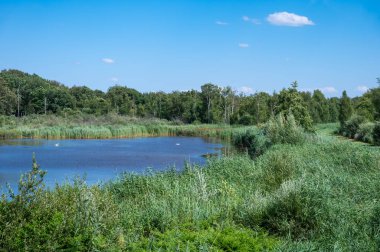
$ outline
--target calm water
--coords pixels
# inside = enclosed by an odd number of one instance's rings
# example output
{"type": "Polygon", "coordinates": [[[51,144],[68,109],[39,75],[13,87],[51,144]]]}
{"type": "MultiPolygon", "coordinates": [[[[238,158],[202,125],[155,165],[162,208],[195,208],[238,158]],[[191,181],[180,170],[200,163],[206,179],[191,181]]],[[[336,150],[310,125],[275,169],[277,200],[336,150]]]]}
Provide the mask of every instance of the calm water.
{"type": "Polygon", "coordinates": [[[0,187],[4,187],[5,183],[9,182],[14,189],[17,184],[21,173],[30,170],[32,163],[32,154],[35,153],[37,161],[41,168],[48,172],[45,178],[46,185],[53,186],[56,182],[61,183],[67,179],[71,180],[76,176],[85,176],[87,183],[91,184],[112,179],[122,172],[144,173],[149,169],[156,171],[160,171],[166,169],[170,166],[175,166],[178,170],[183,168],[184,162],[188,161],[192,163],[204,164],[206,160],[203,155],[208,154],[221,155],[222,143],[213,143],[206,139],[194,137],[153,137],[151,138],[115,139],[109,140],[35,140],[29,139],[0,141],[0,187]]]}

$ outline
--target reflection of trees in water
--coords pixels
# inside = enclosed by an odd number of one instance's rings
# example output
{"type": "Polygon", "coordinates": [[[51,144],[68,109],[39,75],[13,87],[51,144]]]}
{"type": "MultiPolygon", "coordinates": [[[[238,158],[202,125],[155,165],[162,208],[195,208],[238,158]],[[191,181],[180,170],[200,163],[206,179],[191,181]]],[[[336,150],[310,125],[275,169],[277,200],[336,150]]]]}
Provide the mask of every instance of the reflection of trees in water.
{"type": "Polygon", "coordinates": [[[15,140],[0,140],[0,146],[41,146],[43,145],[43,141],[42,140],[28,139],[19,139],[15,140]]]}

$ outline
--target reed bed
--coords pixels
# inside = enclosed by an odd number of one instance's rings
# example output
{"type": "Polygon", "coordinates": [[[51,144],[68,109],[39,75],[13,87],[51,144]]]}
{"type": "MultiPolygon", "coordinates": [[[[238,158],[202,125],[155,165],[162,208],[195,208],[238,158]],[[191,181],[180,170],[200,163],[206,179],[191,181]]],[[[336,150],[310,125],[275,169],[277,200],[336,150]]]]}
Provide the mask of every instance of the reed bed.
{"type": "Polygon", "coordinates": [[[233,133],[249,127],[234,127],[227,125],[171,125],[167,124],[149,125],[130,124],[128,125],[97,125],[93,126],[89,125],[61,126],[41,126],[33,127],[29,126],[11,127],[8,126],[0,128],[0,138],[6,139],[17,138],[31,138],[54,139],[98,139],[121,138],[142,137],[165,136],[188,136],[211,137],[227,140],[230,139],[233,133]]]}
{"type": "MultiPolygon", "coordinates": [[[[53,190],[35,190],[26,194],[25,198],[8,200],[4,197],[0,204],[0,247],[13,251],[24,250],[127,251],[267,251],[271,250],[286,251],[378,251],[380,247],[380,197],[378,193],[380,186],[380,152],[378,148],[340,140],[327,134],[321,134],[314,138],[299,142],[275,144],[253,160],[247,155],[236,155],[228,157],[210,159],[205,167],[187,164],[181,174],[173,170],[157,173],[147,172],[145,176],[123,174],[116,180],[103,185],[89,186],[80,180],[58,186],[53,190]]],[[[332,126],[320,127],[324,131],[332,126]]]]}

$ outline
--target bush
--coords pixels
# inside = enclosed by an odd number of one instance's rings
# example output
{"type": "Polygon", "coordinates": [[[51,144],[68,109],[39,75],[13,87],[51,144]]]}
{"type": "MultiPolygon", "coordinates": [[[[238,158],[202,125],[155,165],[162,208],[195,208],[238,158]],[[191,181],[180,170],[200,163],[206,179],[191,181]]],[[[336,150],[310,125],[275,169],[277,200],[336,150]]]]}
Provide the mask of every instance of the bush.
{"type": "Polygon", "coordinates": [[[260,225],[272,234],[288,236],[293,239],[301,239],[310,237],[315,232],[319,231],[323,222],[321,217],[326,218],[327,212],[325,203],[323,200],[323,194],[316,189],[306,188],[298,183],[291,181],[283,183],[276,195],[268,202],[261,215],[261,221],[260,225]]]}
{"type": "Polygon", "coordinates": [[[78,180],[72,185],[57,186],[53,191],[44,189],[43,179],[46,171],[41,170],[33,157],[32,170],[22,175],[19,183],[17,196],[10,190],[9,195],[3,194],[0,203],[0,250],[9,251],[55,251],[59,250],[80,251],[101,251],[105,248],[113,248],[116,252],[126,244],[114,241],[119,238],[123,238],[123,234],[120,230],[118,211],[112,196],[108,191],[96,186],[89,187],[82,181],[78,180]]]}
{"type": "Polygon", "coordinates": [[[369,143],[373,143],[373,130],[375,126],[375,124],[371,122],[367,122],[367,123],[360,124],[357,132],[355,135],[355,139],[361,141],[369,143]]]}
{"type": "Polygon", "coordinates": [[[355,135],[358,131],[361,124],[365,123],[366,119],[365,117],[358,115],[354,114],[354,115],[350,117],[350,119],[345,122],[341,127],[341,134],[346,137],[353,138],[355,137],[355,135]]]}
{"type": "Polygon", "coordinates": [[[373,129],[373,142],[375,145],[379,145],[380,147],[380,122],[376,122],[373,129]]]}
{"type": "Polygon", "coordinates": [[[304,143],[306,139],[306,134],[303,128],[297,124],[295,119],[293,115],[289,114],[286,116],[281,113],[276,116],[277,117],[272,117],[266,124],[264,127],[264,133],[270,140],[272,144],[297,144],[304,143]]]}
{"type": "Polygon", "coordinates": [[[278,243],[276,239],[269,237],[262,233],[258,233],[246,228],[233,226],[227,227],[210,227],[206,229],[195,229],[183,227],[169,230],[163,233],[159,232],[152,233],[150,237],[144,238],[137,242],[128,245],[128,250],[131,251],[248,251],[269,251],[274,249],[278,243]]]}
{"type": "Polygon", "coordinates": [[[247,113],[244,114],[244,115],[240,117],[238,122],[240,123],[238,124],[245,125],[253,125],[254,123],[254,117],[247,113]]]}
{"type": "Polygon", "coordinates": [[[234,146],[235,146],[242,150],[246,150],[251,157],[256,157],[262,155],[271,145],[270,141],[264,134],[262,130],[256,130],[250,129],[242,133],[240,133],[240,132],[233,135],[232,139],[234,146]]]}

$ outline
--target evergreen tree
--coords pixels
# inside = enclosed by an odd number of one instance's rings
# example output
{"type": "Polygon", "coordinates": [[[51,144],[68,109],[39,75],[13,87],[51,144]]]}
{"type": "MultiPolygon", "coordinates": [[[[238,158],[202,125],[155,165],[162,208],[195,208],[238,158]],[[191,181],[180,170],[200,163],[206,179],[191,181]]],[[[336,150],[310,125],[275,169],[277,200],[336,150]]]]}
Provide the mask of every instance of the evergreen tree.
{"type": "Polygon", "coordinates": [[[370,92],[371,94],[371,98],[375,111],[374,117],[376,120],[380,120],[380,78],[377,78],[377,81],[379,85],[379,87],[373,89],[372,88],[370,92]]]}
{"type": "Polygon", "coordinates": [[[342,127],[345,123],[351,116],[353,112],[352,103],[351,105],[351,100],[347,95],[346,91],[344,90],[342,94],[342,98],[340,99],[339,114],[339,120],[342,127]]]}
{"type": "Polygon", "coordinates": [[[276,114],[282,113],[287,115],[292,113],[297,123],[307,130],[309,131],[313,131],[313,122],[305,103],[301,95],[297,90],[298,86],[297,81],[294,81],[289,89],[284,89],[279,93],[278,98],[278,106],[276,110],[276,114]]]}

